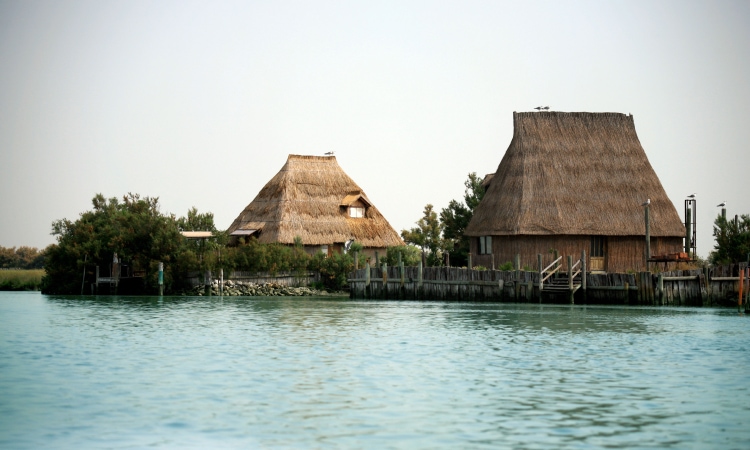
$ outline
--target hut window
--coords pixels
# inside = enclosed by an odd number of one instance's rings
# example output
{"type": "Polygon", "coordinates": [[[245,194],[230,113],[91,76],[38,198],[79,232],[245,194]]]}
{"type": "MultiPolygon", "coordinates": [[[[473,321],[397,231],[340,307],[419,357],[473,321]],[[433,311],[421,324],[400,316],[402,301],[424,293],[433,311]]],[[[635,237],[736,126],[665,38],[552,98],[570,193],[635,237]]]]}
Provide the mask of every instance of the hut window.
{"type": "Polygon", "coordinates": [[[604,236],[592,236],[591,241],[591,257],[604,257],[604,236]]]}
{"type": "Polygon", "coordinates": [[[365,208],[361,206],[352,206],[350,207],[349,208],[349,213],[350,217],[355,218],[364,218],[365,208]]]}
{"type": "Polygon", "coordinates": [[[322,245],[320,249],[320,250],[327,258],[328,254],[328,245],[322,245]]]}
{"type": "Polygon", "coordinates": [[[491,254],[492,252],[492,237],[490,236],[480,236],[479,239],[479,254],[491,254]]]}

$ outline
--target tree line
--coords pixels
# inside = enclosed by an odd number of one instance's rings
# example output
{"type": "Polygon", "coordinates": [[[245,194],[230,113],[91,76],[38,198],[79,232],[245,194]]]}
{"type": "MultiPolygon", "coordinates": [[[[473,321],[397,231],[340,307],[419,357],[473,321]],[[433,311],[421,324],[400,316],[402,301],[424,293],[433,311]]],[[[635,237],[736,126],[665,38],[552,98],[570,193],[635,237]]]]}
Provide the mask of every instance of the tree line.
{"type": "MultiPolygon", "coordinates": [[[[81,213],[77,220],[61,219],[52,223],[52,232],[58,242],[45,249],[45,275],[42,281],[42,292],[53,294],[79,294],[86,282],[93,282],[98,266],[101,276],[110,276],[114,260],[130,275],[136,275],[143,280],[145,293],[158,293],[159,262],[163,264],[163,280],[166,293],[177,293],[187,289],[186,281],[192,273],[210,270],[216,274],[219,269],[270,273],[289,272],[300,275],[308,271],[320,272],[323,287],[339,290],[346,282],[347,275],[354,269],[354,255],[362,246],[358,243],[351,244],[350,253],[327,256],[321,253],[310,255],[305,252],[302,240],[297,238],[292,246],[280,244],[262,244],[253,238],[228,247],[229,238],[225,231],[217,230],[212,213],[199,213],[196,208],[191,208],[183,218],[161,213],[158,198],[129,193],[121,198],[106,198],[98,193],[92,200],[92,209],[81,213]],[[210,231],[214,237],[206,239],[188,239],[181,235],[182,231],[210,231]]],[[[409,249],[396,249],[388,252],[395,260],[399,251],[408,256],[409,249]]],[[[363,254],[359,263],[363,266],[365,261],[363,254]]]]}
{"type": "MultiPolygon", "coordinates": [[[[143,278],[147,292],[158,292],[158,263],[164,263],[164,281],[168,292],[179,292],[190,272],[222,269],[272,273],[318,271],[327,288],[336,289],[345,284],[347,275],[354,267],[354,252],[327,257],[323,254],[309,255],[304,251],[303,242],[298,239],[293,246],[278,244],[262,244],[253,238],[236,246],[229,246],[227,233],[216,229],[212,213],[200,213],[194,207],[183,217],[160,213],[158,198],[129,193],[121,198],[105,198],[99,193],[92,200],[92,209],[82,213],[76,221],[61,219],[52,223],[52,233],[58,241],[41,251],[32,247],[0,248],[0,268],[45,268],[42,289],[45,293],[74,294],[81,292],[81,279],[93,280],[97,265],[102,271],[102,276],[107,276],[116,253],[119,262],[143,278]],[[214,237],[210,239],[193,240],[184,238],[181,231],[211,231],[214,237]]],[[[426,205],[416,227],[400,232],[407,245],[388,248],[381,261],[393,266],[400,260],[406,265],[417,265],[420,260],[426,265],[442,265],[463,266],[467,264],[470,242],[464,232],[476,207],[484,196],[482,181],[474,172],[465,180],[463,201],[453,200],[438,213],[431,204],[426,205]]],[[[718,216],[714,226],[715,246],[708,259],[713,265],[750,261],[750,215],[743,215],[733,220],[718,216]]],[[[357,250],[359,244],[355,243],[351,250],[357,250]]],[[[358,264],[364,267],[364,258],[358,264]]]]}
{"type": "Polygon", "coordinates": [[[8,248],[0,246],[0,269],[40,269],[44,267],[45,257],[45,252],[35,247],[22,246],[17,248],[13,247],[8,248]]]}

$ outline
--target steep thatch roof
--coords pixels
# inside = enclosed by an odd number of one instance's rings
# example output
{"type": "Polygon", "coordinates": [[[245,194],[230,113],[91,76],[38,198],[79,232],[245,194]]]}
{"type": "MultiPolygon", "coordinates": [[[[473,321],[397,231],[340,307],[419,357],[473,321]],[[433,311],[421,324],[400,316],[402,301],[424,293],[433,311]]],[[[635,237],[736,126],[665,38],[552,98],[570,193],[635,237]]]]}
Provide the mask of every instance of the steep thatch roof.
{"type": "Polygon", "coordinates": [[[644,210],[641,204],[650,198],[651,236],[684,236],[685,230],[674,206],[666,194],[637,137],[632,116],[616,113],[588,113],[534,112],[530,113],[514,113],[514,136],[494,176],[466,231],[469,236],[494,235],[581,235],[636,236],[645,234],[644,210]]]}
{"type": "Polygon", "coordinates": [[[229,228],[228,232],[248,233],[252,230],[260,230],[259,241],[266,243],[277,242],[292,245],[296,236],[300,237],[305,245],[325,245],[344,242],[352,238],[366,247],[379,248],[404,244],[398,234],[365,195],[363,190],[341,169],[334,156],[311,156],[289,155],[287,162],[282,168],[263,188],[249,205],[242,211],[229,228]],[[346,208],[353,204],[361,204],[366,207],[365,218],[350,218],[346,208]]]}

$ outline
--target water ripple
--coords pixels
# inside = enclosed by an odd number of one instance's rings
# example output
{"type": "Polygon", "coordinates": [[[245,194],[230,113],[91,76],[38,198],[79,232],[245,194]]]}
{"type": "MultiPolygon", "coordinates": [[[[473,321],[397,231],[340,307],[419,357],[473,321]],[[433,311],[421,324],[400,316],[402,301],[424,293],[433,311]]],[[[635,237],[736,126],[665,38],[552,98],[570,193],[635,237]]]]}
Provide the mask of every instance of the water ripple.
{"type": "Polygon", "coordinates": [[[747,383],[749,319],[726,310],[596,307],[417,302],[365,302],[340,299],[57,297],[0,293],[0,448],[280,447],[285,448],[424,448],[447,447],[476,448],[749,448],[750,434],[739,419],[750,412],[747,383]]]}

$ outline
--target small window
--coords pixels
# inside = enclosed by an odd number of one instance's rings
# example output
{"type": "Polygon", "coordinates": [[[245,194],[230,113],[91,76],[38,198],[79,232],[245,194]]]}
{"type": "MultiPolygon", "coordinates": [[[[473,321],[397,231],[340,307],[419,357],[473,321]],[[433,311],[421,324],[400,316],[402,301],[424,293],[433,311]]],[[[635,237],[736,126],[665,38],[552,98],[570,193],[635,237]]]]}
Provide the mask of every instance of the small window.
{"type": "Polygon", "coordinates": [[[327,258],[328,254],[328,245],[322,245],[320,249],[320,250],[327,258]]]}
{"type": "Polygon", "coordinates": [[[591,241],[591,252],[590,257],[604,257],[604,236],[592,236],[591,241]]]}
{"type": "Polygon", "coordinates": [[[479,254],[492,254],[492,237],[490,236],[480,236],[479,239],[479,254]]]}
{"type": "Polygon", "coordinates": [[[365,208],[360,206],[351,206],[349,209],[349,213],[350,217],[355,218],[364,218],[365,208]]]}

